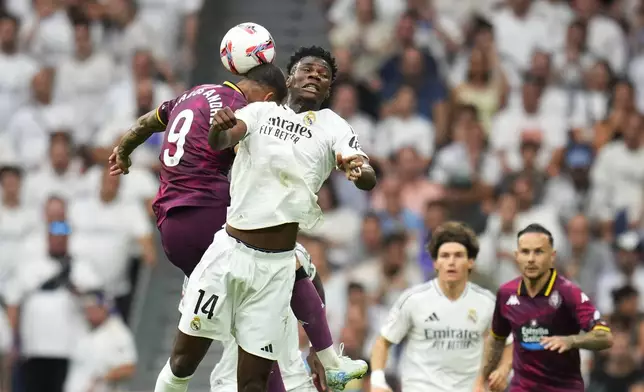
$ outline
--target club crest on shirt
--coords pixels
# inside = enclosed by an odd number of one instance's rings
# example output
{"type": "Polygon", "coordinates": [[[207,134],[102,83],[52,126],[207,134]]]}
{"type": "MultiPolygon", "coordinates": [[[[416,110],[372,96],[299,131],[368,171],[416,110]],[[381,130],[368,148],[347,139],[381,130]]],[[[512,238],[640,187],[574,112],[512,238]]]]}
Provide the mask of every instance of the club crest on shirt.
{"type": "Polygon", "coordinates": [[[308,126],[309,126],[313,125],[316,120],[316,116],[314,112],[312,111],[308,111],[310,112],[307,112],[303,119],[304,124],[308,126]]]}
{"type": "Polygon", "coordinates": [[[194,331],[199,331],[201,328],[201,322],[199,317],[197,316],[195,316],[191,322],[190,324],[190,328],[194,331]]]}
{"type": "Polygon", "coordinates": [[[476,323],[478,319],[478,316],[476,310],[472,308],[468,310],[468,319],[474,323],[476,323]]]}
{"type": "Polygon", "coordinates": [[[551,294],[548,301],[550,306],[556,309],[561,305],[561,297],[559,293],[556,290],[551,293],[551,294]]]}

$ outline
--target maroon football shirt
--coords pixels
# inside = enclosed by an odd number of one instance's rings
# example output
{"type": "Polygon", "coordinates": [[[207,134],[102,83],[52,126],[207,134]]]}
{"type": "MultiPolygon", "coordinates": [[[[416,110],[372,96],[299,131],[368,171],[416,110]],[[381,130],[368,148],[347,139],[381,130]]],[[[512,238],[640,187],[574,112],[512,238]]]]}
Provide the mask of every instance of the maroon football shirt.
{"type": "Polygon", "coordinates": [[[227,106],[234,111],[247,105],[247,101],[240,89],[228,81],[222,85],[202,85],[194,87],[175,99],[163,103],[157,110],[158,119],[166,126],[159,159],[161,163],[160,186],[152,207],[157,217],[157,226],[162,223],[171,208],[183,206],[198,206],[221,207],[225,214],[226,208],[230,202],[228,174],[234,158],[233,148],[220,151],[213,151],[208,144],[208,133],[215,111],[227,106]]]}
{"type": "Polygon", "coordinates": [[[504,339],[512,333],[514,340],[513,365],[514,376],[509,387],[509,392],[559,392],[584,391],[584,385],[580,370],[579,350],[573,349],[561,354],[544,349],[540,342],[542,337],[551,336],[568,336],[595,329],[610,330],[595,307],[585,293],[577,286],[570,281],[558,275],[557,271],[553,269],[548,282],[540,293],[533,298],[528,295],[525,289],[522,278],[518,278],[501,286],[497,294],[491,333],[495,338],[504,339]]]}

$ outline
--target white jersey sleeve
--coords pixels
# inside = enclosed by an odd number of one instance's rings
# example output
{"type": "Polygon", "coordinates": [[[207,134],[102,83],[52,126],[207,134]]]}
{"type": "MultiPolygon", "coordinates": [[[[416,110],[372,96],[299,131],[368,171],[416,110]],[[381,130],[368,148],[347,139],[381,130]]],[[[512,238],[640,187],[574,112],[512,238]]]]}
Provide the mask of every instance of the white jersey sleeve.
{"type": "Polygon", "coordinates": [[[237,110],[234,114],[237,120],[241,120],[246,124],[247,128],[246,135],[258,131],[261,124],[262,115],[268,110],[276,107],[275,103],[269,102],[253,102],[242,108],[237,110]]]}
{"type": "Polygon", "coordinates": [[[402,294],[390,310],[389,314],[385,323],[381,329],[381,336],[391,343],[396,344],[400,343],[408,333],[412,326],[412,320],[407,306],[409,303],[408,299],[413,295],[408,291],[402,294]]]}
{"type": "Polygon", "coordinates": [[[359,155],[368,159],[367,154],[362,149],[358,140],[358,136],[350,125],[346,121],[333,112],[334,127],[337,131],[337,136],[334,141],[333,149],[336,154],[340,154],[344,157],[352,155],[359,155]]]}

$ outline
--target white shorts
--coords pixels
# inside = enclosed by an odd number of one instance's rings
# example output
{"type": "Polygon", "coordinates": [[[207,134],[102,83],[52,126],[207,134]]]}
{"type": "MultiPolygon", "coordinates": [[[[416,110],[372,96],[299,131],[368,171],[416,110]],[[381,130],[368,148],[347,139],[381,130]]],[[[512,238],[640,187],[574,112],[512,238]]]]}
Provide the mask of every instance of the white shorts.
{"type": "Polygon", "coordinates": [[[283,345],[290,308],[290,302],[295,276],[295,251],[271,253],[251,249],[228,235],[225,230],[220,230],[215,235],[212,243],[191,275],[182,300],[179,330],[187,335],[222,341],[228,340],[232,335],[243,350],[253,355],[271,360],[276,360],[283,345]]]}

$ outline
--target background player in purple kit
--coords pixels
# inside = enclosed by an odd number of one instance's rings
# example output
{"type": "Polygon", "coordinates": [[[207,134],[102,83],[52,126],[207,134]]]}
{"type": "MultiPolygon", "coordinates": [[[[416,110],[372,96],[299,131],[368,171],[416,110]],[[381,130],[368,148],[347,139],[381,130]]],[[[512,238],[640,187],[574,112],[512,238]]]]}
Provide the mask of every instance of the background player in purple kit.
{"type": "Polygon", "coordinates": [[[228,173],[232,164],[235,154],[232,148],[216,152],[211,150],[208,144],[208,134],[213,115],[220,107],[231,106],[239,109],[251,102],[272,100],[278,102],[284,99],[287,92],[283,72],[271,63],[252,68],[237,85],[227,81],[220,85],[202,85],[194,87],[175,99],[165,102],[155,110],[141,117],[134,126],[122,139],[110,158],[111,175],[126,174],[131,163],[130,154],[154,133],[167,131],[160,152],[161,169],[160,174],[160,186],[153,205],[165,253],[171,262],[189,276],[210,244],[215,232],[222,228],[226,219],[226,209],[230,202],[228,173]]]}
{"type": "Polygon", "coordinates": [[[586,294],[576,285],[559,275],[553,267],[556,254],[551,233],[541,225],[531,224],[518,233],[518,248],[515,254],[522,276],[501,286],[497,295],[491,330],[483,355],[482,376],[486,380],[499,363],[505,344],[505,340],[510,333],[514,334],[513,377],[509,388],[510,392],[540,391],[544,392],[585,391],[580,369],[579,349],[598,351],[612,346],[612,333],[586,294]]]}

